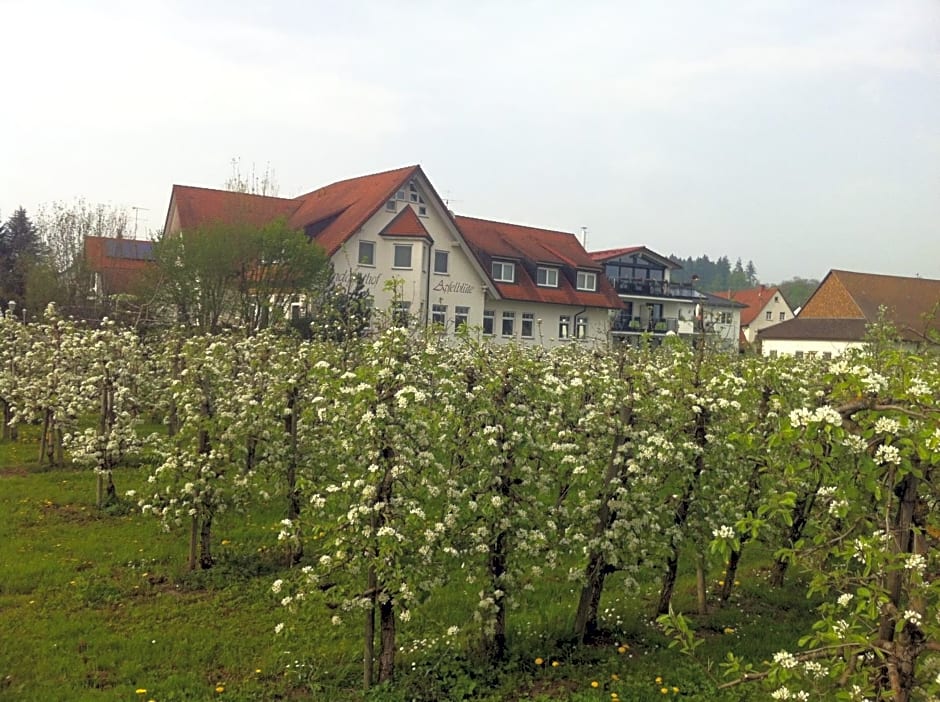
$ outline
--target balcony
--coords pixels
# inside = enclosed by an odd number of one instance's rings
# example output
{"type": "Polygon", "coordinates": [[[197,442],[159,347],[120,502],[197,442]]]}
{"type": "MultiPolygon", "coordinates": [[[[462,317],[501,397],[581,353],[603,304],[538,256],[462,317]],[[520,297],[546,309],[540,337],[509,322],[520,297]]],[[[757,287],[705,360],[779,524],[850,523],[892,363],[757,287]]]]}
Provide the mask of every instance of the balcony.
{"type": "Polygon", "coordinates": [[[638,315],[631,315],[621,311],[612,322],[611,331],[615,333],[639,333],[665,334],[669,332],[679,333],[680,320],[673,318],[642,317],[638,315]]]}
{"type": "Polygon", "coordinates": [[[628,296],[639,296],[665,298],[696,299],[704,297],[688,285],[666,281],[658,280],[623,278],[610,278],[610,282],[619,295],[628,296]]]}

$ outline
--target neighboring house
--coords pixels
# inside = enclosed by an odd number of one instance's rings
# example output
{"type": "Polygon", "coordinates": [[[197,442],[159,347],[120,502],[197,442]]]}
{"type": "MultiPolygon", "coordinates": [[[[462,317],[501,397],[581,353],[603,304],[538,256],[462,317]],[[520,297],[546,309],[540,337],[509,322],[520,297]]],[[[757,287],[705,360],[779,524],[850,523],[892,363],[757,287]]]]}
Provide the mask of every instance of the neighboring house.
{"type": "Polygon", "coordinates": [[[747,348],[755,343],[759,331],[774,325],[794,318],[794,312],[778,287],[768,287],[761,285],[750,289],[716,293],[718,296],[741,303],[746,306],[741,312],[741,331],[740,340],[742,348],[747,348]]]}
{"type": "Polygon", "coordinates": [[[453,216],[418,165],[345,180],[291,199],[174,185],[164,230],[167,236],[217,222],[264,224],[281,217],[327,251],[340,284],[360,278],[372,296],[377,310],[389,310],[395,319],[410,318],[425,324],[436,324],[449,333],[465,325],[495,339],[552,346],[575,338],[605,344],[609,341],[609,314],[621,304],[599,267],[584,250],[574,234],[453,216]]]}
{"type": "Polygon", "coordinates": [[[930,341],[930,335],[940,335],[940,280],[831,270],[794,319],[761,331],[758,336],[764,355],[788,354],[797,356],[817,354],[827,358],[843,353],[846,349],[864,346],[868,326],[878,320],[882,309],[886,320],[894,325],[904,343],[914,346],[930,341]]]}
{"type": "Polygon", "coordinates": [[[105,301],[108,297],[118,294],[131,294],[136,292],[142,273],[152,267],[154,259],[153,254],[153,242],[148,240],[86,236],[84,240],[84,263],[92,275],[91,286],[97,301],[105,301]]]}
{"type": "Polygon", "coordinates": [[[676,335],[690,340],[701,328],[729,348],[736,348],[740,325],[740,314],[745,305],[696,290],[692,282],[682,282],[673,280],[676,271],[681,270],[681,265],[643,246],[634,246],[591,252],[591,258],[604,268],[605,275],[621,299],[622,309],[617,312],[611,324],[611,335],[617,341],[636,344],[642,335],[650,335],[654,343],[667,335],[676,335]],[[697,312],[702,315],[702,326],[697,326],[697,312]]]}

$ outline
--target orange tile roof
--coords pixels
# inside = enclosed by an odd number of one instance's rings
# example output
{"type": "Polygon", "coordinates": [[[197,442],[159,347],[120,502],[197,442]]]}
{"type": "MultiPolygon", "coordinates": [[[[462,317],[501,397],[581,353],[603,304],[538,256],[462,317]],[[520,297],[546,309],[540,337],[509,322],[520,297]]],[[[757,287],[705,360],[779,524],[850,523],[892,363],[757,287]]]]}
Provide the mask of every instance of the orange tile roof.
{"type": "Polygon", "coordinates": [[[431,236],[415,212],[413,207],[407,204],[402,210],[380,233],[380,236],[418,238],[422,238],[433,241],[431,236]]]}
{"type": "Polygon", "coordinates": [[[492,282],[500,296],[506,299],[616,309],[623,306],[600,267],[583,248],[574,234],[462,216],[456,216],[455,220],[460,231],[485,270],[489,272],[493,259],[504,259],[516,261],[516,279],[514,283],[492,282]],[[535,280],[537,264],[545,264],[560,267],[558,288],[537,286],[535,280]],[[575,270],[591,271],[597,273],[597,292],[577,290],[574,283],[575,270]]]}
{"type": "Polygon", "coordinates": [[[134,292],[140,284],[143,272],[153,267],[152,242],[143,240],[120,239],[104,237],[86,236],[83,243],[85,263],[91,271],[100,274],[103,281],[106,294],[127,293],[134,292]]]}
{"type": "Polygon", "coordinates": [[[713,293],[718,296],[741,303],[747,307],[741,311],[741,325],[746,326],[752,323],[760,314],[764,307],[778,295],[784,297],[778,287],[759,286],[750,289],[713,293]]]}
{"type": "Polygon", "coordinates": [[[178,185],[174,185],[171,194],[171,208],[175,204],[179,217],[180,228],[184,230],[219,223],[235,223],[253,225],[264,225],[280,217],[289,217],[300,205],[295,200],[214,189],[178,185]]]}
{"type": "MultiPolygon", "coordinates": [[[[833,269],[826,276],[801,310],[798,319],[827,318],[827,298],[829,289],[838,289],[839,293],[847,294],[867,323],[877,321],[880,307],[885,307],[887,319],[897,327],[902,337],[910,341],[922,340],[927,328],[940,332],[940,320],[937,316],[940,311],[940,280],[923,278],[863,273],[833,269]]],[[[850,317],[843,309],[840,314],[831,316],[842,318],[850,317]]]]}

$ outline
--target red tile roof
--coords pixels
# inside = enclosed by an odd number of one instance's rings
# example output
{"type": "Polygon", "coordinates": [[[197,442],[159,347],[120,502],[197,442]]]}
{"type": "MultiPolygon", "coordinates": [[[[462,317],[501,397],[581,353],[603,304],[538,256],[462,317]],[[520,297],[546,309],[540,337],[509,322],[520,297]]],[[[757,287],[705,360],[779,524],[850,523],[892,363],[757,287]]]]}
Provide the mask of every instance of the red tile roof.
{"type": "Polygon", "coordinates": [[[380,232],[380,236],[418,238],[422,238],[433,241],[431,236],[410,205],[406,204],[402,211],[380,232]]]}
{"type": "Polygon", "coordinates": [[[741,303],[747,307],[741,311],[741,325],[746,326],[752,323],[760,314],[764,307],[778,295],[784,297],[777,287],[770,287],[760,286],[749,289],[714,293],[718,296],[741,303]]]}
{"type": "Polygon", "coordinates": [[[486,271],[490,271],[492,261],[502,259],[516,261],[516,278],[514,283],[492,282],[500,296],[507,299],[614,309],[622,308],[622,304],[600,267],[583,248],[574,234],[461,216],[456,216],[455,220],[460,231],[486,271]],[[538,286],[535,281],[537,263],[559,267],[559,284],[557,288],[538,286]],[[577,290],[575,286],[577,269],[595,272],[597,276],[597,292],[577,290]]]}
{"type": "Polygon", "coordinates": [[[264,225],[280,217],[289,217],[300,206],[297,201],[288,199],[221,190],[188,186],[174,185],[171,194],[171,209],[175,204],[179,217],[180,228],[184,230],[219,223],[235,223],[253,225],[264,225]]]}
{"type": "Polygon", "coordinates": [[[625,255],[639,252],[643,252],[652,256],[660,260],[665,264],[672,269],[682,269],[681,265],[676,263],[667,257],[661,255],[644,246],[635,246],[594,251],[589,254],[593,260],[599,263],[625,255]]]}

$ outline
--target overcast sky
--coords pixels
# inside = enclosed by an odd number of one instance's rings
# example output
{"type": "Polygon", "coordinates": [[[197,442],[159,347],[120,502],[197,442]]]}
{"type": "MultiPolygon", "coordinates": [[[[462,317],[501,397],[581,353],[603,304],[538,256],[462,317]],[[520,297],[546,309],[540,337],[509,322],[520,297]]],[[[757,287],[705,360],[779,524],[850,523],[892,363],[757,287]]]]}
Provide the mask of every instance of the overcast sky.
{"type": "Polygon", "coordinates": [[[172,183],[221,188],[238,156],[243,171],[273,169],[282,196],[291,197],[340,179],[419,163],[454,212],[575,232],[587,226],[589,249],[642,244],[664,254],[752,259],[763,282],[798,276],[821,277],[831,268],[940,278],[940,2],[936,0],[793,0],[569,2],[494,0],[420,2],[92,1],[0,0],[2,103],[0,107],[0,214],[72,197],[138,209],[140,236],[163,225],[172,183]]]}

